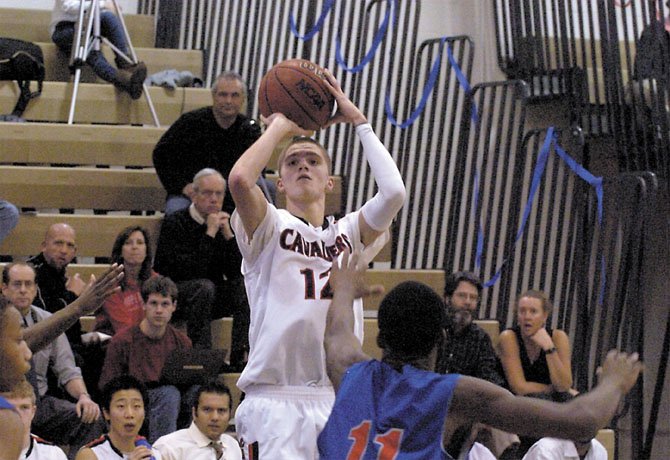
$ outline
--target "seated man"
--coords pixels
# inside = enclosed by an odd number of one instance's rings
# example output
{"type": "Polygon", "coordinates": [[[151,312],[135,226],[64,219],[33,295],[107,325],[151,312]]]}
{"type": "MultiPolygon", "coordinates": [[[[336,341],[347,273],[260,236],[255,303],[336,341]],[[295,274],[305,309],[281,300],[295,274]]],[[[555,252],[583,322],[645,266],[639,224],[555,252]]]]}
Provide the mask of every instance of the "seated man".
{"type": "MultiPolygon", "coordinates": [[[[58,311],[75,300],[80,295],[85,284],[78,274],[69,278],[66,273],[67,266],[75,259],[77,251],[75,230],[69,225],[65,223],[56,223],[49,227],[41,244],[41,253],[28,259],[28,263],[35,267],[38,289],[35,301],[36,306],[51,313],[58,311]]],[[[70,345],[76,348],[81,347],[81,328],[79,323],[75,322],[66,332],[70,345]]]]}
{"type": "Polygon", "coordinates": [[[0,394],[2,396],[15,407],[19,413],[25,429],[23,441],[23,449],[19,460],[68,460],[62,449],[47,442],[35,435],[31,433],[31,425],[36,412],[36,398],[35,393],[32,387],[26,380],[17,385],[12,391],[0,394]]]}
{"type": "Polygon", "coordinates": [[[383,351],[382,361],[372,359],[364,353],[353,331],[354,319],[353,305],[354,299],[373,291],[364,285],[363,267],[358,270],[359,254],[355,253],[350,260],[346,251],[341,264],[334,258],[329,279],[334,295],[329,308],[324,340],[327,370],[336,392],[336,400],[330,416],[318,439],[320,458],[379,458],[401,458],[409,452],[413,458],[442,458],[454,432],[463,425],[482,423],[507,431],[536,436],[561,436],[571,439],[589,439],[610,421],[622,401],[635,384],[643,367],[636,353],[630,355],[611,350],[603,363],[598,386],[565,404],[516,396],[503,388],[480,379],[456,374],[441,375],[433,372],[438,349],[444,336],[442,326],[445,314],[442,300],[426,285],[416,282],[404,282],[392,289],[381,302],[378,313],[379,332],[378,342],[383,351]]]}
{"type": "MultiPolygon", "coordinates": [[[[247,85],[241,76],[234,72],[225,72],[218,76],[212,86],[212,105],[194,110],[183,114],[175,121],[160,139],[153,152],[153,162],[158,176],[167,193],[165,213],[169,215],[190,205],[193,194],[193,178],[197,172],[205,168],[215,169],[227,180],[232,167],[246,149],[258,139],[261,133],[260,124],[240,112],[247,99],[247,85]]],[[[226,193],[223,202],[223,210],[232,214],[234,204],[230,194],[226,193]]],[[[262,184],[274,186],[264,180],[262,184]]]]}
{"type": "MultiPolygon", "coordinates": [[[[97,404],[91,400],[79,368],[75,364],[74,357],[67,338],[62,333],[56,340],[33,356],[33,367],[35,372],[38,394],[40,399],[33,423],[33,430],[37,434],[61,445],[70,445],[73,451],[104,432],[104,423],[100,416],[100,410],[97,404]],[[53,372],[59,384],[76,403],[48,393],[47,376],[48,371],[53,372]]],[[[25,326],[29,327],[50,316],[50,313],[32,305],[37,291],[34,268],[25,263],[14,263],[4,266],[2,283],[2,293],[20,312],[25,326]]]]}
{"type": "MultiPolygon", "coordinates": [[[[481,280],[472,272],[458,271],[449,275],[445,278],[444,295],[447,317],[445,328],[446,335],[444,343],[439,351],[436,372],[441,373],[455,373],[479,378],[503,387],[507,386],[505,380],[500,372],[497,359],[490,336],[472,320],[476,317],[483,287],[481,280]]],[[[452,450],[459,450],[456,446],[463,443],[469,435],[473,436],[500,458],[504,451],[506,456],[514,455],[515,446],[520,442],[518,436],[488,427],[476,425],[472,430],[466,429],[456,437],[452,450]]]]}
{"type": "Polygon", "coordinates": [[[101,390],[113,377],[123,374],[129,374],[149,387],[149,441],[153,442],[160,437],[176,430],[182,397],[180,391],[174,385],[161,385],[161,374],[167,357],[176,350],[191,349],[191,342],[186,335],[168,324],[177,305],[177,287],[168,277],[156,276],[146,281],[141,289],[145,316],[139,325],[130,327],[119,332],[110,340],[99,382],[101,390]]]}
{"type": "Polygon", "coordinates": [[[213,169],[206,168],[197,173],[193,180],[193,203],[187,208],[166,216],[162,224],[158,240],[154,268],[159,274],[170,277],[177,284],[179,291],[179,305],[175,319],[187,321],[188,334],[196,348],[211,348],[210,319],[232,314],[234,319],[233,346],[231,353],[231,364],[237,367],[244,359],[243,355],[248,346],[248,304],[241,271],[241,256],[230,225],[230,215],[221,209],[227,184],[221,175],[213,169]]]}
{"type": "Polygon", "coordinates": [[[194,401],[192,412],[193,421],[189,428],[180,430],[162,437],[155,442],[154,448],[160,451],[163,460],[189,460],[193,458],[215,460],[222,458],[228,460],[242,460],[241,450],[236,439],[224,433],[228,427],[232,408],[231,392],[225,384],[214,381],[200,387],[194,401]]]}

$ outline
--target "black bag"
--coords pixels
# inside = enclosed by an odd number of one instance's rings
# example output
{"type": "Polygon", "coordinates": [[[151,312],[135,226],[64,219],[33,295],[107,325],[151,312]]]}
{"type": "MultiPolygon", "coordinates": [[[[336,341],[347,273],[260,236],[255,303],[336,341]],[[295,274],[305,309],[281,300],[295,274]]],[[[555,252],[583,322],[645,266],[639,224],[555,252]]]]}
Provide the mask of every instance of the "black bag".
{"type": "Polygon", "coordinates": [[[40,47],[34,43],[16,39],[8,38],[0,38],[0,80],[16,80],[19,86],[21,93],[12,113],[12,115],[20,117],[27,106],[28,102],[41,94],[45,75],[44,59],[42,51],[40,47]],[[38,86],[37,91],[31,92],[30,85],[32,81],[36,81],[38,86]]]}

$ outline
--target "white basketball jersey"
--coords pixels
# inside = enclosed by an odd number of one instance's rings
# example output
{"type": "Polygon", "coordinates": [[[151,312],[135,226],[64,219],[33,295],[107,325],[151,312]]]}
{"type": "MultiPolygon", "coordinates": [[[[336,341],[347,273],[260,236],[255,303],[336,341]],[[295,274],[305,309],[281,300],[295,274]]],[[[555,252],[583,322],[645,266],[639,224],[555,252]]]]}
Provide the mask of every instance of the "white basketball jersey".
{"type": "MultiPolygon", "coordinates": [[[[362,251],[365,262],[372,260],[389,238],[387,231],[367,248],[363,248],[358,223],[359,211],[351,213],[337,221],[329,216],[323,227],[314,227],[284,210],[280,210],[268,203],[266,215],[249,242],[238,214],[234,212],[231,221],[243,257],[242,270],[251,311],[251,321],[249,333],[250,351],[248,362],[238,382],[238,387],[243,390],[251,385],[331,386],[326,373],[325,354],[323,343],[327,313],[332,296],[329,283],[329,274],[333,257],[338,257],[345,249],[362,251]]],[[[363,320],[362,299],[357,299],[354,305],[356,336],[363,342],[363,320]]]]}

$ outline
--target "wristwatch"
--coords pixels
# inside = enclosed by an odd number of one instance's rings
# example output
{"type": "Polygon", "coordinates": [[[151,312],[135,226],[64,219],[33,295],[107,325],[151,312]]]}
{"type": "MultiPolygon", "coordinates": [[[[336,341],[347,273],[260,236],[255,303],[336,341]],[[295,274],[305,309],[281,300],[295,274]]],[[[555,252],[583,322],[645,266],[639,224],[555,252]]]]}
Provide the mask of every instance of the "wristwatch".
{"type": "Polygon", "coordinates": [[[557,350],[555,346],[552,346],[550,349],[546,350],[545,351],[545,355],[547,355],[555,353],[557,350]]]}

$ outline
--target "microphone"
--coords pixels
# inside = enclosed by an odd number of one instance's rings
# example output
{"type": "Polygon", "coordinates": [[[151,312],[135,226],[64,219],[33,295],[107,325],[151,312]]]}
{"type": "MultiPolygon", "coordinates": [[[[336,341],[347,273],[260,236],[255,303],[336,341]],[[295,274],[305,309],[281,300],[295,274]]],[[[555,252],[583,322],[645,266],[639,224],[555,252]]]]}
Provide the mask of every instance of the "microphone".
{"type": "MultiPolygon", "coordinates": [[[[151,450],[152,448],[151,444],[143,437],[138,437],[135,441],[134,443],[136,447],[140,446],[144,446],[151,450]]],[[[155,460],[155,457],[152,455],[149,460],[155,460]]]]}

